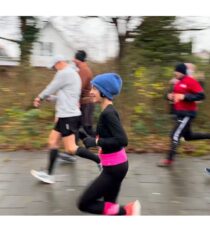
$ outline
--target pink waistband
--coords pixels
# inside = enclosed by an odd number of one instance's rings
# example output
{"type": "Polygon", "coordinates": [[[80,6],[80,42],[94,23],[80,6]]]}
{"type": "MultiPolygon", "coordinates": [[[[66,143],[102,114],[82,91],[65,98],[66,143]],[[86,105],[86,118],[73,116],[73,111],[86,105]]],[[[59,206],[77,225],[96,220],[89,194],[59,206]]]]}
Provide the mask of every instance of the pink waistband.
{"type": "Polygon", "coordinates": [[[123,163],[127,161],[127,155],[124,148],[123,149],[117,152],[106,154],[100,153],[103,151],[99,151],[99,157],[103,166],[110,166],[117,165],[123,163]]]}

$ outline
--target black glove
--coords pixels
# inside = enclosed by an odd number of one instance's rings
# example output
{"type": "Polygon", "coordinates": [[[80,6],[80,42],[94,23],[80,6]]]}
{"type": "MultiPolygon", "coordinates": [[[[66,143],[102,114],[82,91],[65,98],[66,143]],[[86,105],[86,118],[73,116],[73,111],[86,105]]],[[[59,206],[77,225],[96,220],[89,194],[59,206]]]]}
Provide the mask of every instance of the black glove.
{"type": "Polygon", "coordinates": [[[89,137],[89,136],[83,128],[80,128],[78,132],[78,135],[79,139],[83,140],[88,137],[89,137]]]}
{"type": "Polygon", "coordinates": [[[97,146],[96,143],[96,139],[93,137],[87,137],[83,140],[83,144],[84,144],[86,148],[94,147],[97,146]]]}

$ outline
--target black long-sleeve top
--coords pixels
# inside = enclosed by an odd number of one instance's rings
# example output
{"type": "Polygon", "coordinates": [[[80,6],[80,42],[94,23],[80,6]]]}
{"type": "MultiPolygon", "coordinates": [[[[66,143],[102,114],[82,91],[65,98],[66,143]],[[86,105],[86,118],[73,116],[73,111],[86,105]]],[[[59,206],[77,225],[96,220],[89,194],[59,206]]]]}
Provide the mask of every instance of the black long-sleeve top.
{"type": "Polygon", "coordinates": [[[112,153],[120,150],[124,147],[128,145],[128,139],[126,134],[121,124],[120,119],[118,113],[113,106],[114,105],[108,105],[102,112],[98,120],[96,132],[99,137],[98,143],[97,143],[102,149],[103,153],[112,153]]]}

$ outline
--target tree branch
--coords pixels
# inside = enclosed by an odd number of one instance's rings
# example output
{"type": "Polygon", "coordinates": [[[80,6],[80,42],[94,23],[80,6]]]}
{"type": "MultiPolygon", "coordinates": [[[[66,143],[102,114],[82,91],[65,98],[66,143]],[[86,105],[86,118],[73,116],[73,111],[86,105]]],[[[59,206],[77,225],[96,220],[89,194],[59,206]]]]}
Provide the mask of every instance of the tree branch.
{"type": "Polygon", "coordinates": [[[20,41],[7,38],[1,37],[0,38],[0,39],[13,42],[20,44],[20,41]]]}
{"type": "Polygon", "coordinates": [[[179,29],[173,30],[171,29],[172,30],[168,29],[171,31],[200,31],[205,30],[210,28],[210,26],[202,28],[189,28],[179,29]]]}

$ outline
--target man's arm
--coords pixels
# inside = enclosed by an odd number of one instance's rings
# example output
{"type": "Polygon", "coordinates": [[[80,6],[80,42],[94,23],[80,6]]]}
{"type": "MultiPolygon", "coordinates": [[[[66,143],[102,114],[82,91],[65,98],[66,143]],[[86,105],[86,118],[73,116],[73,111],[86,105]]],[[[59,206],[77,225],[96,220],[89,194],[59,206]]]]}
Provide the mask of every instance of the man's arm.
{"type": "Polygon", "coordinates": [[[36,108],[40,106],[42,100],[46,99],[51,96],[51,95],[55,93],[60,89],[66,84],[66,80],[65,75],[58,73],[57,73],[54,78],[40,94],[34,99],[33,104],[35,108],[36,106],[36,108]]]}
{"type": "Polygon", "coordinates": [[[57,73],[54,78],[48,85],[38,96],[41,100],[43,100],[51,95],[55,93],[60,89],[64,87],[66,83],[66,79],[64,74],[62,73],[57,73]]]}

